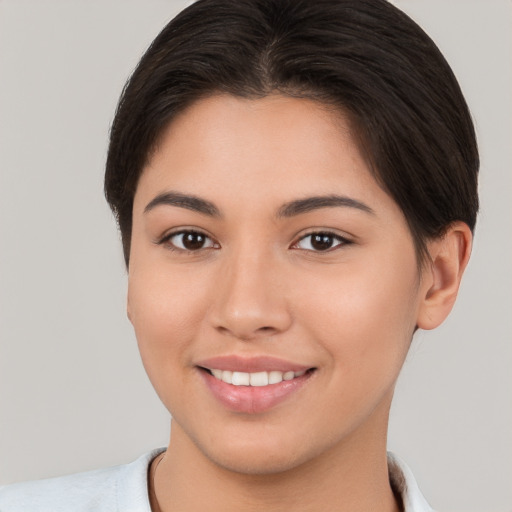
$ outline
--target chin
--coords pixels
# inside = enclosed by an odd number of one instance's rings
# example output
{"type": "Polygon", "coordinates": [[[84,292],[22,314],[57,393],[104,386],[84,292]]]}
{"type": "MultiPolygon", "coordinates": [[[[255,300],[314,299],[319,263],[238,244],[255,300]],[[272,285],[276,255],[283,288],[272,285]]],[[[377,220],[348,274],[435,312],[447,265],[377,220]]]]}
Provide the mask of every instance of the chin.
{"type": "Polygon", "coordinates": [[[227,471],[244,475],[262,476],[269,475],[274,475],[291,471],[302,465],[308,459],[307,455],[302,457],[298,454],[291,455],[283,452],[270,451],[260,449],[252,451],[246,451],[241,454],[220,453],[205,453],[209,460],[219,467],[227,471]]]}
{"type": "Polygon", "coordinates": [[[292,471],[318,458],[322,453],[330,451],[337,442],[328,436],[323,438],[323,442],[316,442],[311,445],[311,439],[307,436],[294,435],[272,432],[261,431],[250,434],[244,433],[224,432],[215,437],[215,443],[210,439],[193,439],[194,444],[201,454],[218,467],[230,472],[246,475],[274,475],[292,471]]]}

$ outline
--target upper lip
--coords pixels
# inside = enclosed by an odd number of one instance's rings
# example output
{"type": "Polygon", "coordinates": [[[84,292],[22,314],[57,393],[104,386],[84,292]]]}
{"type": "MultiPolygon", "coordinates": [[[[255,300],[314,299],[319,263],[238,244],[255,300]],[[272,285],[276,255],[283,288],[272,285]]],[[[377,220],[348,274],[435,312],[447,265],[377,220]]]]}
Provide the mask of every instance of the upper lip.
{"type": "Polygon", "coordinates": [[[278,371],[285,372],[292,371],[296,372],[305,371],[313,367],[299,364],[270,356],[254,356],[250,357],[237,355],[223,355],[213,357],[197,362],[196,365],[207,369],[214,369],[234,371],[252,373],[266,371],[278,371]]]}

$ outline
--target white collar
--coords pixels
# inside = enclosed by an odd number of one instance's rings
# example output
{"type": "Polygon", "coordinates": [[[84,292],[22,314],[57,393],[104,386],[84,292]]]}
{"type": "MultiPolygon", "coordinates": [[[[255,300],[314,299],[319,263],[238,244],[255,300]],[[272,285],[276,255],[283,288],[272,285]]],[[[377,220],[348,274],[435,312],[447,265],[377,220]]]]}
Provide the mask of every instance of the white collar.
{"type": "MultiPolygon", "coordinates": [[[[147,485],[147,477],[149,465],[154,458],[165,449],[158,449],[144,455],[134,462],[123,467],[118,483],[118,496],[119,510],[126,511],[136,510],[142,512],[150,512],[147,485]]],[[[395,493],[401,497],[403,505],[403,512],[434,512],[423,496],[409,467],[393,453],[388,452],[388,466],[391,485],[395,493]]]]}
{"type": "Polygon", "coordinates": [[[394,492],[402,498],[403,508],[403,512],[434,512],[423,496],[411,471],[407,465],[393,453],[388,452],[388,465],[390,482],[394,492]]]}

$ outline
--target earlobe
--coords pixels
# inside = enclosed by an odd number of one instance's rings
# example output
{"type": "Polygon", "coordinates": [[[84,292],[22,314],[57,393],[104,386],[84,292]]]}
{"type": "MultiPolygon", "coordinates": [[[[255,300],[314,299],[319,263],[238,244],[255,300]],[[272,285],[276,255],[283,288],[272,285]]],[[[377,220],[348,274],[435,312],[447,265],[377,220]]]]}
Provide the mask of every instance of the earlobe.
{"type": "Polygon", "coordinates": [[[443,236],[430,242],[428,246],[430,257],[430,261],[423,272],[423,289],[419,308],[417,324],[419,328],[427,330],[434,329],[442,323],[450,312],[455,302],[462,277],[470,256],[472,243],[472,234],[470,228],[463,222],[453,223],[443,236]]]}

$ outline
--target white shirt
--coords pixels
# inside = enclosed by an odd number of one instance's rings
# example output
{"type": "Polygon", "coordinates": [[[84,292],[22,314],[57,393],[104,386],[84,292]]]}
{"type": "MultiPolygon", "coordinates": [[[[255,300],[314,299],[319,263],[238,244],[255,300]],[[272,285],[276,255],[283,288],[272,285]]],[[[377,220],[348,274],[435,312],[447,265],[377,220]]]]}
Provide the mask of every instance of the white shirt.
{"type": "MultiPolygon", "coordinates": [[[[149,501],[147,481],[149,463],[164,449],[158,449],[146,454],[129,464],[61,477],[16,484],[0,487],[0,512],[151,512],[149,501]]],[[[390,478],[393,487],[402,497],[405,512],[433,512],[421,493],[409,468],[395,456],[389,453],[388,458],[390,478]]]]}

